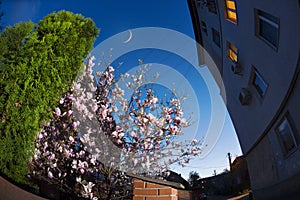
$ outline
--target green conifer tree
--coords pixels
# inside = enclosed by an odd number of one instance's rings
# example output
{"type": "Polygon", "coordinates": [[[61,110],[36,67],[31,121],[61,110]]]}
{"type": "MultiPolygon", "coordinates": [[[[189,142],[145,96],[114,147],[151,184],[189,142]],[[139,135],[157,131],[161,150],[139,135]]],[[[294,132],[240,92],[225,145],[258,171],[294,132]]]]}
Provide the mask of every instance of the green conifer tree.
{"type": "Polygon", "coordinates": [[[92,48],[99,31],[96,27],[92,19],[86,18],[79,14],[74,14],[67,11],[61,11],[47,16],[36,25],[30,22],[16,24],[15,26],[6,28],[0,35],[0,99],[0,171],[17,182],[22,183],[27,183],[26,176],[28,169],[27,163],[32,158],[32,152],[34,148],[33,143],[41,126],[51,119],[53,110],[57,102],[63,94],[69,89],[81,66],[84,59],[92,48]]]}

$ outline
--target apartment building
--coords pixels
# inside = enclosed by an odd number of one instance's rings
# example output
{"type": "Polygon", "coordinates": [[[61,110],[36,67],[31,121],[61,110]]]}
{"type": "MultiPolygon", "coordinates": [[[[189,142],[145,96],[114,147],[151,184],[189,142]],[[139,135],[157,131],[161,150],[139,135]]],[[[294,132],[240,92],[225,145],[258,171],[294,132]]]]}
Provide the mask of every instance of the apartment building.
{"type": "Polygon", "coordinates": [[[249,172],[254,199],[288,199],[299,198],[300,190],[300,83],[299,79],[300,61],[300,1],[296,0],[281,1],[277,0],[253,0],[249,1],[229,0],[188,0],[189,7],[193,23],[196,41],[203,47],[205,51],[198,49],[200,64],[206,64],[206,56],[202,56],[205,52],[213,59],[222,77],[225,87],[227,102],[227,107],[232,119],[244,155],[247,160],[249,172]]]}

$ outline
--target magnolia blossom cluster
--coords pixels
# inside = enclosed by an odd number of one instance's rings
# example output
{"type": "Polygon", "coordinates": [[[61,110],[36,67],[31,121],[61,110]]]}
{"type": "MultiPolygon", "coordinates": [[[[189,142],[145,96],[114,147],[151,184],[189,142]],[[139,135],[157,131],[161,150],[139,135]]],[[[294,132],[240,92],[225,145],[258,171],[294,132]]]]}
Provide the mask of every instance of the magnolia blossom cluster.
{"type": "MultiPolygon", "coordinates": [[[[143,65],[140,61],[141,66],[139,71],[134,74],[123,73],[118,77],[115,69],[111,66],[107,66],[105,72],[97,72],[99,79],[95,97],[98,107],[96,111],[96,116],[101,130],[100,133],[108,136],[115,146],[121,149],[122,154],[110,155],[112,159],[118,160],[118,168],[125,169],[131,168],[131,172],[140,173],[152,171],[152,173],[161,173],[164,168],[175,162],[183,166],[188,163],[192,156],[198,155],[201,151],[200,146],[198,141],[176,143],[172,142],[175,138],[183,134],[183,129],[191,124],[185,119],[180,100],[173,93],[168,96],[158,97],[157,92],[153,90],[151,82],[147,82],[147,73],[149,69],[147,65],[143,65]],[[130,99],[125,97],[125,93],[130,93],[130,99]]],[[[102,143],[103,138],[99,137],[99,131],[93,134],[89,134],[89,140],[96,141],[97,146],[107,146],[102,143]]],[[[102,150],[96,153],[104,155],[109,149],[102,150]]],[[[94,66],[92,57],[88,66],[94,66]]],[[[93,83],[93,79],[85,82],[93,83]]],[[[149,78],[155,81],[155,76],[149,78]]],[[[87,75],[88,78],[92,76],[87,75]]]]}
{"type": "Polygon", "coordinates": [[[78,80],[77,85],[81,86],[74,91],[76,102],[81,102],[74,104],[79,116],[86,120],[81,124],[81,130],[82,134],[81,141],[85,143],[88,147],[90,152],[107,165],[116,169],[131,169],[131,172],[140,173],[148,172],[159,173],[169,165],[173,163],[177,163],[183,166],[188,163],[192,156],[198,155],[201,151],[199,143],[194,141],[184,142],[174,142],[174,139],[183,134],[183,129],[191,124],[185,119],[180,100],[173,93],[168,96],[158,97],[158,91],[153,90],[151,82],[146,80],[150,79],[154,82],[157,75],[149,78],[147,75],[149,68],[140,61],[141,68],[134,74],[125,73],[118,76],[114,67],[108,64],[103,71],[99,71],[93,73],[94,62],[95,58],[90,56],[84,72],[78,80]],[[95,119],[88,120],[90,115],[95,115],[95,119]],[[90,108],[85,110],[86,106],[79,106],[83,103],[90,108]],[[91,100],[89,93],[95,93],[91,100]],[[95,83],[95,73],[97,76],[97,86],[95,83]],[[130,98],[126,97],[126,93],[130,94],[130,98]],[[108,137],[112,143],[107,142],[108,137]]]}
{"type": "Polygon", "coordinates": [[[110,199],[120,194],[129,198],[131,197],[132,184],[131,179],[121,172],[115,170],[112,174],[107,174],[105,166],[92,154],[91,155],[86,146],[80,141],[80,135],[77,131],[77,127],[79,126],[79,122],[75,120],[73,115],[72,106],[75,100],[72,88],[71,91],[65,94],[61,99],[58,106],[54,111],[52,121],[46,124],[38,134],[35,144],[35,150],[33,158],[30,163],[30,175],[33,180],[43,184],[44,181],[59,186],[60,190],[68,194],[73,194],[77,196],[89,199],[110,199]],[[109,181],[113,178],[114,182],[109,181]]]}

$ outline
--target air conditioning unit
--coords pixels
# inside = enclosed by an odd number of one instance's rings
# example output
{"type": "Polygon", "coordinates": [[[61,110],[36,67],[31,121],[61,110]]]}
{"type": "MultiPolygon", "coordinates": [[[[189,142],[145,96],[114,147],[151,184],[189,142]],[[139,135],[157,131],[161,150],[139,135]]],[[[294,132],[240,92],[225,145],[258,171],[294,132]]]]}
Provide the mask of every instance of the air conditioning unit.
{"type": "Polygon", "coordinates": [[[251,101],[252,96],[250,91],[246,88],[242,88],[240,93],[239,96],[239,101],[240,101],[242,105],[249,105],[251,101]]]}
{"type": "Polygon", "coordinates": [[[241,65],[239,64],[241,63],[235,62],[234,61],[231,67],[232,72],[235,74],[241,74],[243,69],[241,65]]]}

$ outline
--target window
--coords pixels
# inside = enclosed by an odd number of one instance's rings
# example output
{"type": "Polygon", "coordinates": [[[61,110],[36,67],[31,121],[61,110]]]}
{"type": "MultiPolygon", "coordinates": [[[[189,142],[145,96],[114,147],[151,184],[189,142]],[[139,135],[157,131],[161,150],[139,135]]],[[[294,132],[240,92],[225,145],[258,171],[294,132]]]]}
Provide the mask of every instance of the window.
{"type": "Polygon", "coordinates": [[[201,21],[201,28],[203,32],[207,35],[208,34],[207,31],[207,27],[205,22],[203,21],[201,21]]]}
{"type": "Polygon", "coordinates": [[[227,41],[226,44],[226,53],[228,58],[232,61],[237,62],[238,60],[238,49],[231,43],[227,41]]]}
{"type": "Polygon", "coordinates": [[[293,128],[292,123],[292,121],[288,113],[281,119],[281,120],[275,130],[279,139],[280,144],[282,148],[284,154],[286,154],[290,152],[296,148],[299,144],[299,135],[297,135],[293,128]]]}
{"type": "Polygon", "coordinates": [[[252,74],[251,83],[255,88],[260,96],[263,97],[265,96],[268,86],[268,84],[264,79],[260,73],[254,68],[253,67],[252,74]]]}
{"type": "Polygon", "coordinates": [[[264,41],[276,49],[278,48],[279,38],[279,18],[278,18],[267,13],[263,11],[255,9],[255,22],[256,20],[255,34],[264,41]]]}
{"type": "Polygon", "coordinates": [[[217,14],[217,10],[216,1],[214,0],[207,0],[207,3],[208,11],[213,13],[217,14]]]}
{"type": "Polygon", "coordinates": [[[220,35],[218,31],[216,31],[213,27],[212,30],[212,37],[215,44],[219,47],[220,47],[220,35]]]}
{"type": "Polygon", "coordinates": [[[205,0],[196,0],[195,3],[196,1],[196,6],[201,8],[201,9],[205,7],[207,3],[206,2],[205,0]]]}
{"type": "Polygon", "coordinates": [[[225,15],[226,19],[227,19],[232,22],[235,23],[237,23],[237,17],[236,8],[236,4],[235,0],[225,0],[225,15]]]}

